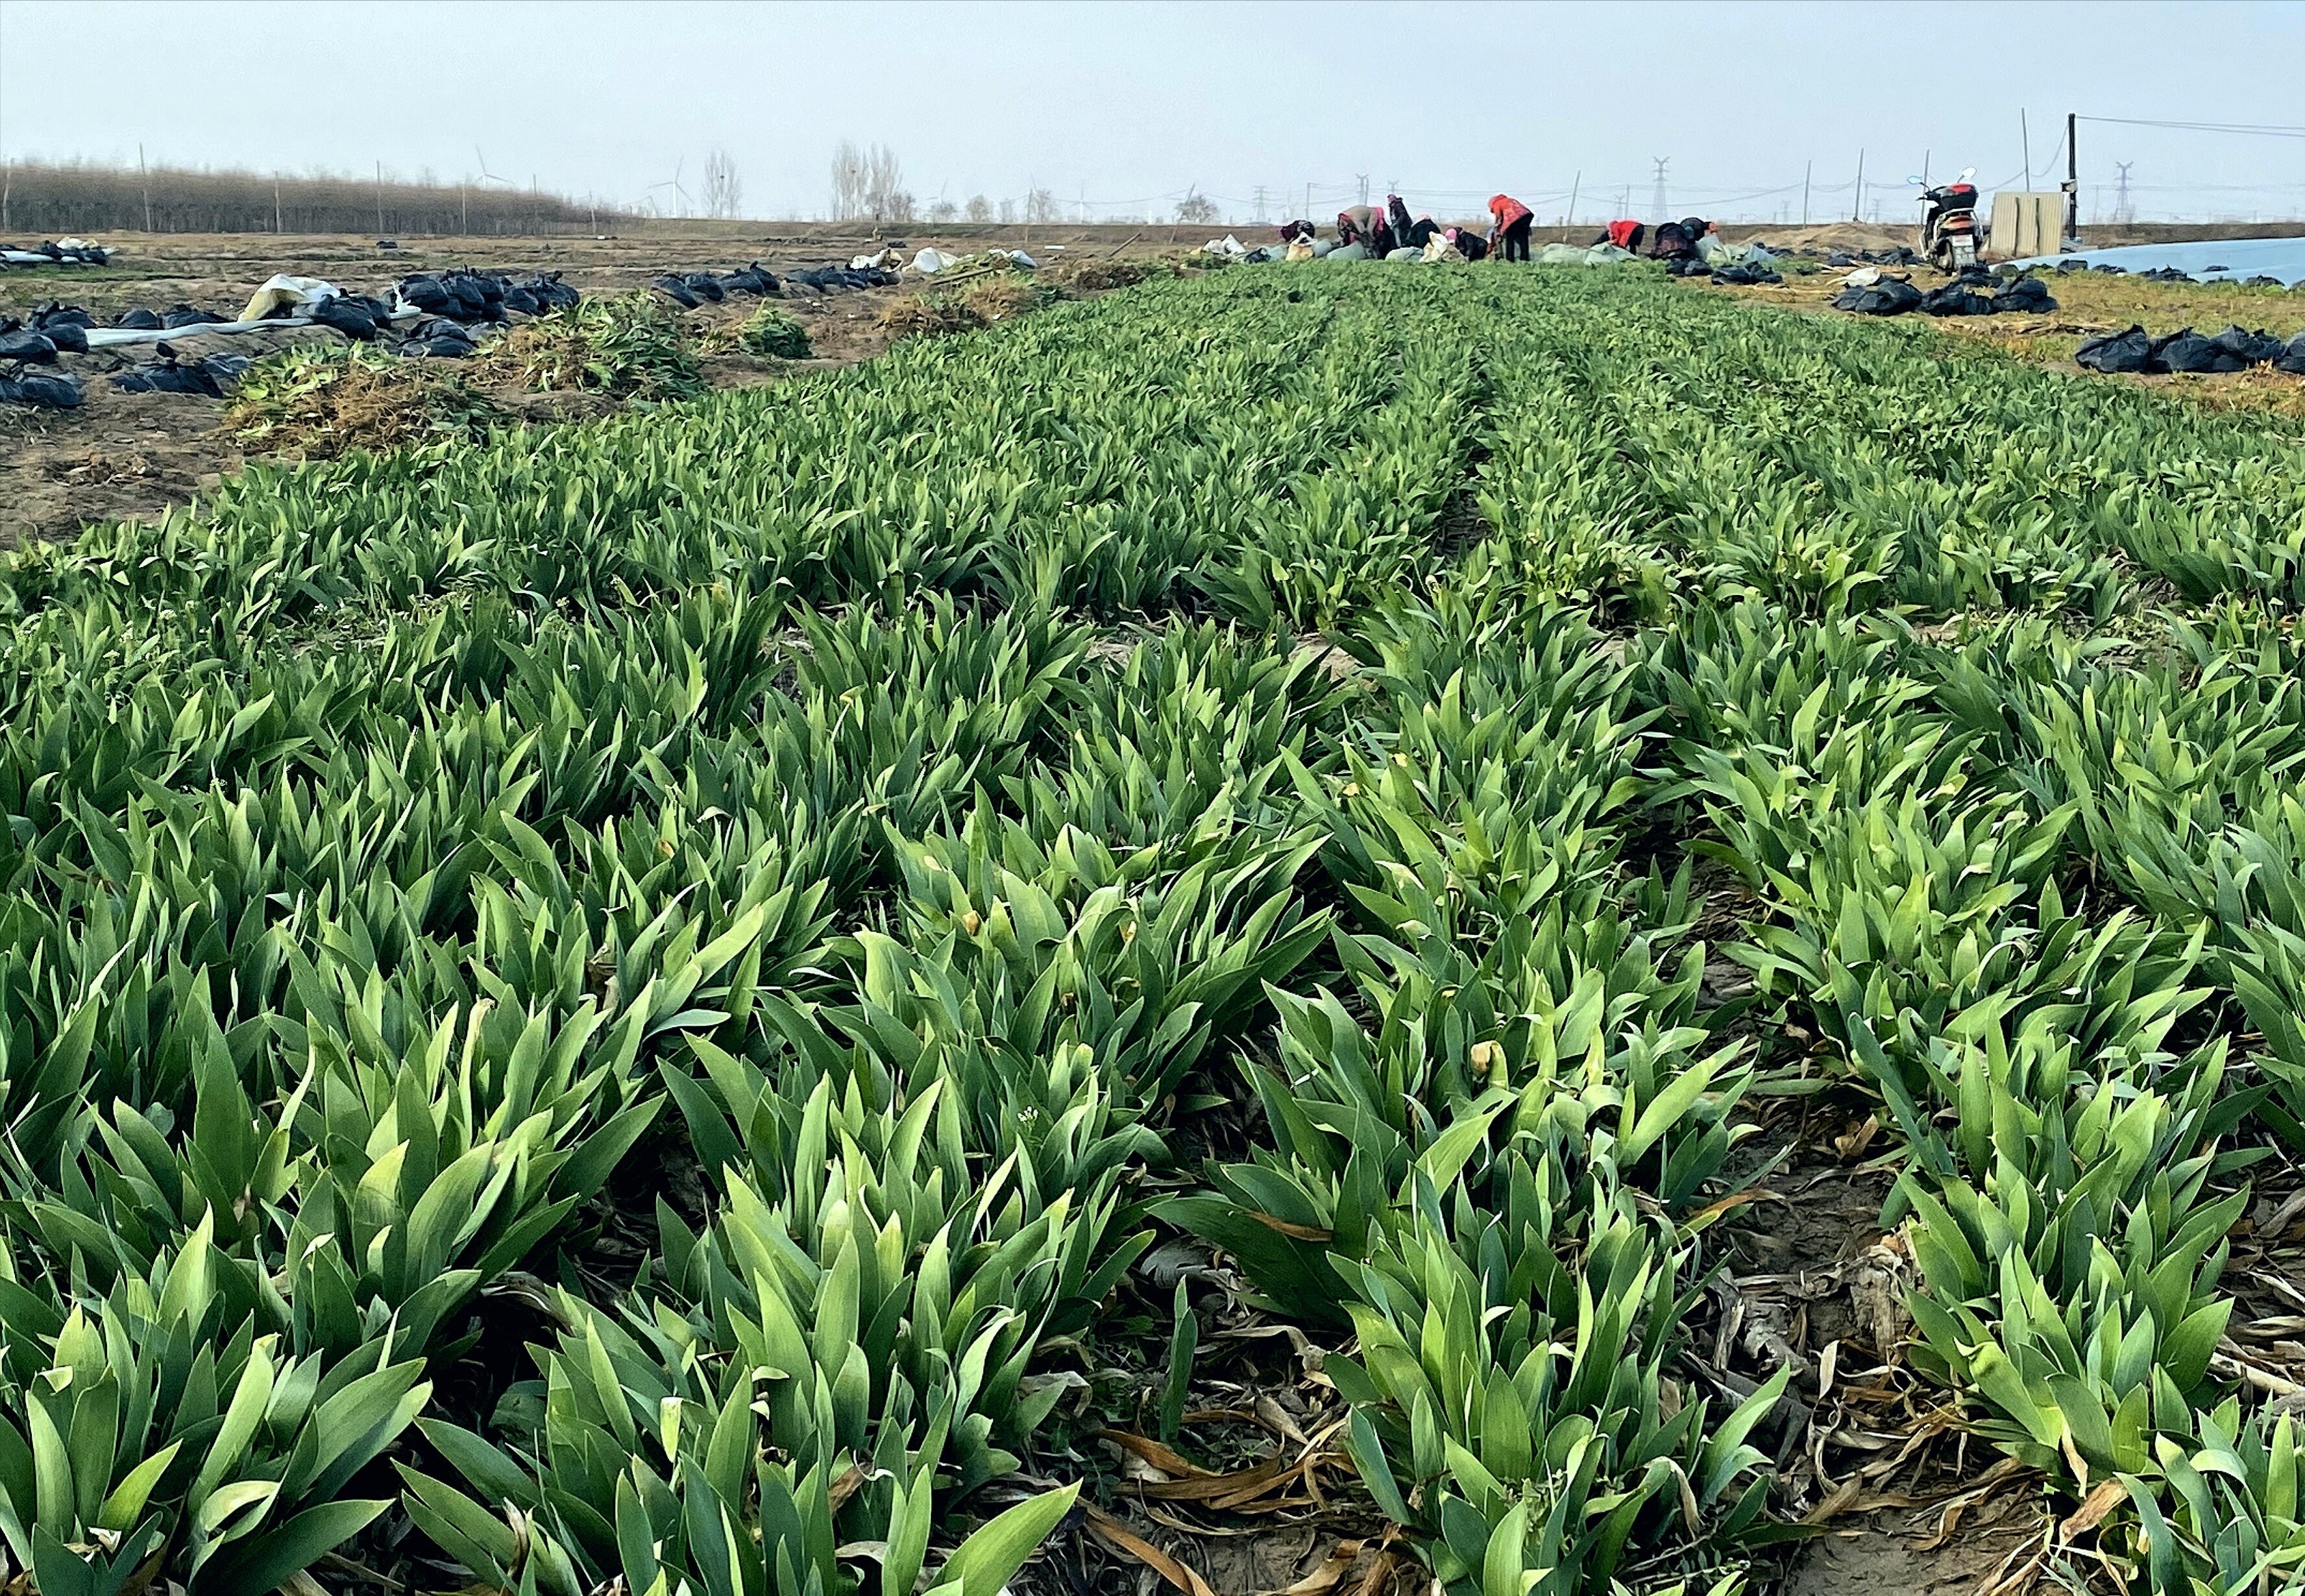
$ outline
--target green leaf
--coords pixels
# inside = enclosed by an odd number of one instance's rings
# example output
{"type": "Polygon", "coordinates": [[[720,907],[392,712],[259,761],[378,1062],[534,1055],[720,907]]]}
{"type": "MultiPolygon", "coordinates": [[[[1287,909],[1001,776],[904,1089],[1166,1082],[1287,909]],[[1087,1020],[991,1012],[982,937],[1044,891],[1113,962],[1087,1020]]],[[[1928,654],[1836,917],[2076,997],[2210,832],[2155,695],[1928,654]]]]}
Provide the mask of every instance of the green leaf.
{"type": "Polygon", "coordinates": [[[947,1561],[934,1581],[939,1586],[957,1584],[964,1596],[997,1596],[1074,1506],[1080,1490],[1076,1483],[1041,1494],[1008,1508],[972,1533],[947,1561]]]}

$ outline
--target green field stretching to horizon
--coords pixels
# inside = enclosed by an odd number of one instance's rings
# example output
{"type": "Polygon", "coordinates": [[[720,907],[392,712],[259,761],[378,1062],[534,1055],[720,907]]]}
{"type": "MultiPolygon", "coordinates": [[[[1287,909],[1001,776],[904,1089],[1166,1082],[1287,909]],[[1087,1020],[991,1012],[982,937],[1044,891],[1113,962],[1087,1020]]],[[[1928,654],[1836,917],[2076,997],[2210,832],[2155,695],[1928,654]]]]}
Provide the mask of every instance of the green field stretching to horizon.
{"type": "Polygon", "coordinates": [[[1308,266],[1156,281],[815,377],[569,425],[302,467],[252,466],[186,513],[0,554],[0,1551],[42,1596],[496,1591],[524,1596],[1115,1596],[1157,1575],[1175,1527],[1328,1535],[1340,1596],[1760,1592],[1850,1503],[1986,1481],[2041,1512],[2040,1588],[2230,1595],[2305,1588],[2294,1418],[2305,1388],[2295,1227],[2305,1188],[2305,436],[2293,422],[1959,352],[1929,328],[1758,310],[1633,271],[1308,266]],[[1749,1248],[1830,1169],[1874,1181],[1844,1253],[1756,1270],[1749,1248]],[[1774,1312],[1782,1278],[1865,1255],[1890,1284],[1871,1316],[1774,1312]]]}

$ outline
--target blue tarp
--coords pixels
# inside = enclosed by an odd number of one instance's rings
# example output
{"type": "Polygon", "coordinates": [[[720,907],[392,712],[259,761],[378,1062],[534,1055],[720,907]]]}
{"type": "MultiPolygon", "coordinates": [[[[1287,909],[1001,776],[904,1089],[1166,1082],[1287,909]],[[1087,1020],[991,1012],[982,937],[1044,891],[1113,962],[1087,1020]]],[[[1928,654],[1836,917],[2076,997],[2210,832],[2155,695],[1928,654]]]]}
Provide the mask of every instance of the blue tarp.
{"type": "Polygon", "coordinates": [[[2064,256],[2044,256],[2015,263],[2021,266],[2054,266],[2061,260],[2078,259],[2091,265],[2102,262],[2136,273],[2171,266],[2206,281],[2237,280],[2262,275],[2291,284],[2305,279],[2305,238],[2261,238],[2132,246],[2081,251],[2064,256]]]}

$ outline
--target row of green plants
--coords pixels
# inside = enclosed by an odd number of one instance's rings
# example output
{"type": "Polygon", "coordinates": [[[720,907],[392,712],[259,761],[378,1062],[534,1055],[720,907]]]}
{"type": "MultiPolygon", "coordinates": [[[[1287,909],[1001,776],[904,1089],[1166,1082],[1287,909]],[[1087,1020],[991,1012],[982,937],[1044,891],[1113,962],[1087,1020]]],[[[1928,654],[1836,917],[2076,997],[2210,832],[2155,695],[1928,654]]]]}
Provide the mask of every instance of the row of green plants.
{"type": "MultiPolygon", "coordinates": [[[[1782,1369],[1739,1397],[1690,1356],[1731,1156],[1790,1068],[1753,1016],[1798,1018],[1902,1133],[1909,1167],[1890,1206],[1920,1266],[1913,1362],[2067,1492],[2124,1481],[2099,1548],[2142,1589],[2237,1591],[2297,1577],[2293,1430],[2216,1373],[2224,1237],[2249,1187],[2305,1143],[2301,654],[2283,586],[2247,563],[2299,531],[2299,446],[2255,424],[2024,374],[1948,376],[1893,328],[1752,318],[1594,275],[1308,272],[1156,284],[825,378],[543,436],[251,475],[191,515],[8,557],[0,853],[0,1545],[43,1592],[270,1590],[338,1550],[419,1543],[488,1589],[567,1592],[999,1592],[1110,1473],[1088,1432],[1135,1409],[1057,1378],[1087,1347],[1125,1356],[1115,1294],[1156,1237],[1190,1235],[1237,1260],[1273,1313],[1322,1333],[1361,1485],[1451,1592],[1732,1591],[1768,1546],[1782,1369]],[[2111,573],[2031,589],[1942,539],[1879,536],[1922,501],[2111,573]],[[2137,530],[2180,502],[2226,530],[2189,620],[2140,615],[2142,570],[2184,588],[2137,530]],[[1699,868],[1748,904],[1729,947],[1700,941],[1699,868]],[[1709,957],[1750,969],[1748,1003],[1707,999],[1709,957]]],[[[1181,1303],[1164,1389],[1181,1396],[1195,1337],[1181,1303]]]]}

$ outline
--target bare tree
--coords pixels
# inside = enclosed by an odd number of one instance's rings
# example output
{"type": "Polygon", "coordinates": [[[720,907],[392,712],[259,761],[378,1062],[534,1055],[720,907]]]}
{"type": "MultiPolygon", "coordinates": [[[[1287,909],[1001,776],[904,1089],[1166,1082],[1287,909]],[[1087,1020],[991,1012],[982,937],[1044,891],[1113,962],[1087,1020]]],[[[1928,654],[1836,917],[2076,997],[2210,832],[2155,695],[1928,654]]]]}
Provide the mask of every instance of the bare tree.
{"type": "Polygon", "coordinates": [[[1045,188],[1035,187],[1030,191],[1025,202],[1024,218],[1026,223],[1036,225],[1053,223],[1060,217],[1058,202],[1052,191],[1045,188]]]}
{"type": "Polygon", "coordinates": [[[733,219],[742,215],[742,181],[733,158],[724,147],[714,147],[704,162],[702,194],[706,216],[712,218],[733,219]]]}
{"type": "Polygon", "coordinates": [[[965,219],[972,223],[984,223],[991,220],[993,214],[992,205],[987,197],[980,193],[970,197],[965,207],[965,219]]]}
{"type": "Polygon", "coordinates": [[[916,205],[914,198],[902,187],[900,164],[893,150],[877,142],[863,149],[845,139],[837,146],[831,165],[833,208],[835,219],[910,220],[916,205]]]}
{"type": "Polygon", "coordinates": [[[940,199],[931,204],[927,210],[927,219],[934,223],[949,223],[957,219],[960,214],[958,206],[949,200],[940,199]]]}
{"type": "Polygon", "coordinates": [[[1178,204],[1176,216],[1178,223],[1191,225],[1208,225],[1216,223],[1220,218],[1220,212],[1215,201],[1190,188],[1178,204]]]}
{"type": "Polygon", "coordinates": [[[999,221],[1003,224],[1013,224],[1016,218],[1016,207],[1015,200],[1005,198],[999,202],[999,221]]]}
{"type": "Polygon", "coordinates": [[[830,167],[833,218],[846,221],[866,214],[869,177],[867,156],[851,140],[844,139],[836,147],[830,167]]]}

